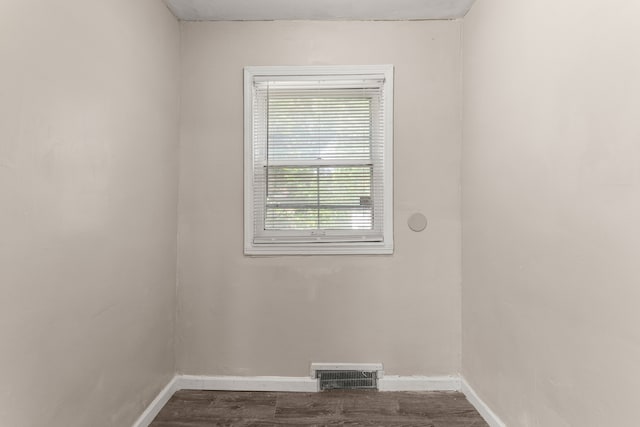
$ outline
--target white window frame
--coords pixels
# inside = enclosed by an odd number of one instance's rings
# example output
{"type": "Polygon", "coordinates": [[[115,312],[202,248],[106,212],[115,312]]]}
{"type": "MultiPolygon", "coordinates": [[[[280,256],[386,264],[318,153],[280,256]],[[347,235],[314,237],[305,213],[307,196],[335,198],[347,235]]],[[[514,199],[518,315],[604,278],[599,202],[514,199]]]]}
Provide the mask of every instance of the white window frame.
{"type": "Polygon", "coordinates": [[[319,255],[356,254],[393,254],[393,70],[393,65],[364,65],[358,66],[250,66],[244,67],[244,254],[249,255],[319,255]],[[290,76],[292,80],[309,78],[312,76],[333,78],[355,76],[363,77],[384,75],[383,95],[385,99],[384,108],[384,133],[383,186],[384,190],[383,213],[383,236],[381,241],[367,242],[323,242],[310,240],[298,243],[271,241],[256,243],[254,237],[254,183],[253,98],[253,87],[255,78],[281,78],[290,76]]]}

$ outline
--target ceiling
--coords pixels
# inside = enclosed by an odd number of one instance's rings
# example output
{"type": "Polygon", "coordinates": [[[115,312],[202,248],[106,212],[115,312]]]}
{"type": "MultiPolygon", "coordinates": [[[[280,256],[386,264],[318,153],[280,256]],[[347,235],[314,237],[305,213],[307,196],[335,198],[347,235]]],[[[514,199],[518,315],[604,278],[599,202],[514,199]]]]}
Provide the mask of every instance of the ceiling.
{"type": "Polygon", "coordinates": [[[178,19],[194,21],[210,21],[293,20],[415,20],[438,19],[454,19],[463,17],[475,0],[164,0],[178,19]]]}

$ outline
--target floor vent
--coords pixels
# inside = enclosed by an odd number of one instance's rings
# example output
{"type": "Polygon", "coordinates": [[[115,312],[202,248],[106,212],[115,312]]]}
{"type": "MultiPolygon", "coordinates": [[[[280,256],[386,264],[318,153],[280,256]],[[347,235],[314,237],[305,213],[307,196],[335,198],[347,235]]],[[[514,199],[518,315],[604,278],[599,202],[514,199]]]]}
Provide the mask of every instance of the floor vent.
{"type": "Polygon", "coordinates": [[[319,381],[320,390],[336,390],[340,389],[344,390],[363,389],[377,389],[377,371],[347,370],[316,370],[316,377],[319,381]]]}

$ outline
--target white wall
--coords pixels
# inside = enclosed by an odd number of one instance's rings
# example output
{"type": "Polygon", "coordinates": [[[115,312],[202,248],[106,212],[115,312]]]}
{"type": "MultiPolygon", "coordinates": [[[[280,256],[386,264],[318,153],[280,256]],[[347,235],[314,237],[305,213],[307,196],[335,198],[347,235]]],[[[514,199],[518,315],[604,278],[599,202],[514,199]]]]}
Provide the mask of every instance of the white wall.
{"type": "Polygon", "coordinates": [[[34,0],[0,1],[0,426],[128,426],[174,374],[173,331],[176,245],[179,37],[179,24],[159,0],[127,1],[68,0],[61,2],[34,0]]]}
{"type": "Polygon", "coordinates": [[[389,374],[456,374],[460,368],[460,87],[460,21],[436,22],[247,22],[182,24],[182,71],[183,75],[180,197],[177,367],[180,372],[192,374],[279,375],[305,376],[312,361],[383,362],[389,374]],[[395,254],[391,256],[333,256],[252,258],[243,256],[243,113],[242,72],[245,65],[305,65],[310,64],[395,64],[395,254]],[[431,222],[425,233],[414,233],[407,228],[406,219],[416,211],[424,212],[431,222]]]}
{"type": "Polygon", "coordinates": [[[637,408],[640,385],[640,262],[640,27],[637,23],[640,1],[604,2],[592,0],[478,0],[464,22],[463,260],[463,374],[509,426],[638,426],[637,408]]]}

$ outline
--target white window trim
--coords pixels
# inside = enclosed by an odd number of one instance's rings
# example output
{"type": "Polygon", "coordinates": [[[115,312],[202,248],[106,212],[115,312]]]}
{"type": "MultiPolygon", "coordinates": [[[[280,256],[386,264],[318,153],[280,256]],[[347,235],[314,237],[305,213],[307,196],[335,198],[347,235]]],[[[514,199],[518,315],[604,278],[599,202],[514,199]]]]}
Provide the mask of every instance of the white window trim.
{"type": "Polygon", "coordinates": [[[393,254],[393,244],[393,65],[364,65],[359,66],[249,66],[244,68],[244,254],[251,255],[345,255],[351,254],[378,255],[393,254]],[[384,89],[385,103],[384,117],[385,121],[384,172],[384,199],[383,238],[382,242],[312,243],[307,242],[298,244],[287,243],[261,244],[254,243],[253,216],[253,194],[254,190],[253,183],[254,170],[253,153],[253,101],[252,96],[253,82],[256,77],[291,76],[317,76],[320,75],[342,75],[347,76],[384,75],[385,79],[384,89]]]}

